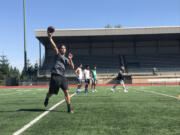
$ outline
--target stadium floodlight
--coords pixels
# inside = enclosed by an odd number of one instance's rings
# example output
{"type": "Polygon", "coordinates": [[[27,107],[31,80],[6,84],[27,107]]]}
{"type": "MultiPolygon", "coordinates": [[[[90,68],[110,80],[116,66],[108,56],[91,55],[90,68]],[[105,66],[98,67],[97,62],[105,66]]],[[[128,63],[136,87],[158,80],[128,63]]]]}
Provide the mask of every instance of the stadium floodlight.
{"type": "Polygon", "coordinates": [[[25,0],[23,0],[23,8],[24,22],[24,69],[26,74],[27,68],[27,58],[26,45],[26,18],[25,5],[25,0]]]}

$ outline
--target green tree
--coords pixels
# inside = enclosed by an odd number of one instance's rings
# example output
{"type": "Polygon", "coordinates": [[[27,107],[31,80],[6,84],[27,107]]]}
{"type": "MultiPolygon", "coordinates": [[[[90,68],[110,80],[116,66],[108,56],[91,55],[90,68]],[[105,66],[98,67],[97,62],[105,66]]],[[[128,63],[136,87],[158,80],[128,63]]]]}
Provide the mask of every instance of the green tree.
{"type": "MultiPolygon", "coordinates": [[[[119,24],[118,24],[114,26],[114,28],[121,28],[123,27],[119,24]]],[[[112,26],[109,24],[108,24],[103,28],[112,28],[112,26]]]]}
{"type": "Polygon", "coordinates": [[[31,64],[29,58],[27,61],[27,69],[26,73],[24,68],[23,71],[22,71],[20,79],[23,81],[31,80],[32,81],[37,79],[37,75],[38,69],[39,68],[37,63],[36,62],[34,66],[31,64]]]}
{"type": "Polygon", "coordinates": [[[2,55],[1,57],[0,55],[0,72],[4,75],[6,76],[9,75],[9,64],[8,60],[6,56],[2,55]]]}
{"type": "Polygon", "coordinates": [[[27,71],[28,79],[32,80],[33,78],[33,73],[34,71],[33,66],[29,66],[28,68],[27,66],[27,71]]]}
{"type": "Polygon", "coordinates": [[[115,28],[119,28],[123,27],[119,24],[115,25],[115,28]]]}
{"type": "Polygon", "coordinates": [[[17,77],[19,80],[20,74],[19,70],[15,67],[13,68],[11,65],[10,70],[10,77],[17,77]]]}
{"type": "Polygon", "coordinates": [[[20,76],[20,80],[25,81],[27,81],[29,78],[29,76],[28,76],[30,72],[29,66],[30,67],[31,66],[30,61],[31,60],[27,59],[27,69],[25,69],[25,66],[23,69],[20,76]]]}
{"type": "Polygon", "coordinates": [[[18,69],[16,67],[14,68],[11,66],[10,65],[6,56],[5,55],[1,55],[3,56],[0,56],[0,85],[18,85],[18,84],[20,73],[18,69]]]}
{"type": "Polygon", "coordinates": [[[34,66],[34,75],[36,78],[38,73],[39,67],[37,61],[34,66]]]}
{"type": "Polygon", "coordinates": [[[9,63],[7,57],[5,55],[1,55],[3,56],[0,56],[0,83],[1,85],[5,85],[5,81],[8,76],[9,78],[9,63]]]}
{"type": "Polygon", "coordinates": [[[109,24],[108,24],[103,28],[111,28],[113,27],[109,24]]]}
{"type": "Polygon", "coordinates": [[[6,85],[9,85],[14,86],[18,85],[20,78],[20,74],[19,70],[15,67],[13,69],[12,65],[9,70],[10,74],[9,72],[9,76],[6,80],[6,85]]]}

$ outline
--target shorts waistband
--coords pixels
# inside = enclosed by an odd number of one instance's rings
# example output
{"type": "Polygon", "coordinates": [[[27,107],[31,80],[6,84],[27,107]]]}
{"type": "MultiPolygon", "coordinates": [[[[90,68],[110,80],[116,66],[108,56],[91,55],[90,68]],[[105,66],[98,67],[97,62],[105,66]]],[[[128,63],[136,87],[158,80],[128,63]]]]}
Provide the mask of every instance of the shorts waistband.
{"type": "Polygon", "coordinates": [[[65,77],[63,75],[52,73],[51,76],[56,76],[65,77]]]}

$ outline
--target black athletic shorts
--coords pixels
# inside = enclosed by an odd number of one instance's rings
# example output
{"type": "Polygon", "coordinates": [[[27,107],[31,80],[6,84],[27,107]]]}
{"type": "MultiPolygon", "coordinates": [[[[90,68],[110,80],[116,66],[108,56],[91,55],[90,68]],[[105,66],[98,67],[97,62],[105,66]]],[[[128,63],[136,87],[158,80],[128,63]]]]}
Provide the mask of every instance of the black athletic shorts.
{"type": "Polygon", "coordinates": [[[78,79],[78,85],[82,85],[82,79],[78,79]]]}
{"type": "Polygon", "coordinates": [[[90,84],[90,79],[85,79],[85,83],[86,85],[90,84]]]}
{"type": "Polygon", "coordinates": [[[117,80],[121,81],[119,80],[124,80],[124,77],[117,77],[117,80]]]}
{"type": "Polygon", "coordinates": [[[50,94],[58,94],[59,90],[60,87],[63,91],[68,90],[68,82],[66,78],[62,76],[55,74],[51,74],[51,78],[50,82],[49,91],[50,94]]]}

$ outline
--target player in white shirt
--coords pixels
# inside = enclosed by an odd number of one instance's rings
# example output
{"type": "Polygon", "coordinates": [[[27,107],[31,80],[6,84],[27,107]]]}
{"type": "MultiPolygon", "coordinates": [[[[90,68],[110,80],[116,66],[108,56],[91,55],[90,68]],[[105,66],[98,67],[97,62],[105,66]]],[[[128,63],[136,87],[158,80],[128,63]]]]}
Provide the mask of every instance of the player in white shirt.
{"type": "Polygon", "coordinates": [[[82,85],[83,74],[82,69],[82,64],[80,64],[78,68],[75,70],[75,74],[76,74],[78,80],[78,84],[76,92],[77,94],[81,93],[81,90],[80,89],[82,85]]]}
{"type": "Polygon", "coordinates": [[[88,86],[90,82],[90,69],[89,71],[90,67],[89,65],[86,65],[86,70],[85,68],[84,72],[85,86],[85,93],[89,92],[88,91],[88,86]]]}

